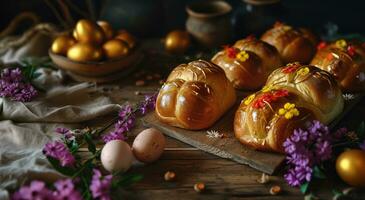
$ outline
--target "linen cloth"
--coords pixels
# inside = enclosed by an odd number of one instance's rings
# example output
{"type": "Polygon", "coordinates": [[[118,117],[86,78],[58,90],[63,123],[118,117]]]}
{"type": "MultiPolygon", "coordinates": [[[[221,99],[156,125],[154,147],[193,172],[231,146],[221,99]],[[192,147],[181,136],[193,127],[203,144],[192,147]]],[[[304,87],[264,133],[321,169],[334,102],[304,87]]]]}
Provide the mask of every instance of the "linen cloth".
{"type": "Polygon", "coordinates": [[[48,90],[45,94],[38,97],[31,102],[15,102],[4,98],[0,98],[0,133],[0,200],[9,198],[9,194],[7,190],[16,188],[27,180],[40,179],[50,182],[60,178],[60,174],[54,171],[42,153],[42,147],[48,141],[56,139],[60,136],[53,131],[57,127],[64,127],[73,128],[78,126],[78,123],[85,122],[104,115],[115,113],[120,109],[119,105],[114,103],[108,98],[97,92],[96,87],[88,83],[83,83],[68,87],[66,86],[59,86],[59,80],[62,76],[59,71],[50,72],[40,71],[43,73],[36,82],[41,86],[45,86],[48,90]]]}

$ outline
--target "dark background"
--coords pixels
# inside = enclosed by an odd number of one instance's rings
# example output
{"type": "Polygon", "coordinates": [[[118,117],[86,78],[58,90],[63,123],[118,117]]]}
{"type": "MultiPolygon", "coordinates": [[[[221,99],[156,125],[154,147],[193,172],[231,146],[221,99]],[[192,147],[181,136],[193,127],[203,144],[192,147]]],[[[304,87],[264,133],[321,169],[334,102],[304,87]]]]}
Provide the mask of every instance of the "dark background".
{"type": "MultiPolygon", "coordinates": [[[[144,37],[159,36],[163,35],[168,31],[177,28],[184,28],[186,16],[185,5],[190,2],[194,2],[194,0],[106,0],[104,1],[94,0],[94,6],[97,13],[101,13],[102,18],[112,21],[114,26],[118,28],[126,28],[138,35],[144,37]]],[[[293,25],[310,27],[318,32],[323,31],[326,24],[331,23],[338,25],[340,33],[356,33],[365,34],[365,1],[359,0],[282,0],[282,5],[283,9],[282,13],[283,17],[281,20],[293,25]]],[[[59,24],[49,7],[45,4],[44,0],[12,0],[10,1],[0,0],[0,30],[3,30],[16,15],[24,11],[32,11],[41,17],[41,21],[50,21],[59,24]]],[[[233,7],[234,13],[245,8],[245,4],[239,0],[227,0],[233,7]]],[[[71,0],[83,9],[86,10],[85,0],[71,0]]],[[[49,0],[54,3],[57,0],[49,0]]],[[[76,15],[75,18],[81,17],[76,15]]]]}

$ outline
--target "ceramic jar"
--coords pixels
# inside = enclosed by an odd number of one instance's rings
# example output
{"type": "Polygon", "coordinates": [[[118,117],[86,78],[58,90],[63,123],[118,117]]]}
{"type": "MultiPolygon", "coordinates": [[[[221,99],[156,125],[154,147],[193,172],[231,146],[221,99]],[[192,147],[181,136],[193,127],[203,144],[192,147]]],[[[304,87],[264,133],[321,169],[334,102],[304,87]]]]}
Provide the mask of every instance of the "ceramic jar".
{"type": "Polygon", "coordinates": [[[201,46],[207,48],[212,48],[227,44],[231,41],[233,34],[233,27],[231,21],[230,15],[232,8],[229,4],[224,1],[218,0],[214,1],[203,1],[190,4],[185,8],[188,14],[188,18],[186,22],[186,29],[201,46]]]}

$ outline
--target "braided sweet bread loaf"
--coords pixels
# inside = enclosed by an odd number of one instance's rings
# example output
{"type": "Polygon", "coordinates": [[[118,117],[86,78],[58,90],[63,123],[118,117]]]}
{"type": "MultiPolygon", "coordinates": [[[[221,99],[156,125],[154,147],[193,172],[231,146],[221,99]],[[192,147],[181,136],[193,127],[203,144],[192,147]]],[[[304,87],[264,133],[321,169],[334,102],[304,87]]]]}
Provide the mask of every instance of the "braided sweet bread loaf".
{"type": "Polygon", "coordinates": [[[263,34],[261,38],[264,41],[275,47],[278,51],[284,63],[296,62],[305,63],[309,63],[313,57],[315,53],[316,49],[317,40],[315,36],[312,32],[307,29],[303,28],[295,29],[293,27],[286,25],[282,23],[276,23],[272,29],[270,29],[263,34]]]}
{"type": "Polygon", "coordinates": [[[159,120],[170,125],[186,129],[195,130],[207,128],[211,126],[216,121],[235,103],[236,97],[235,91],[232,85],[226,77],[224,71],[216,65],[210,62],[202,60],[197,60],[186,64],[182,64],[176,67],[170,74],[165,84],[164,84],[159,92],[156,103],[156,113],[159,120]]]}
{"type": "Polygon", "coordinates": [[[238,41],[231,47],[227,47],[223,50],[219,52],[212,58],[212,62],[216,64],[222,68],[225,72],[228,78],[233,84],[235,88],[241,89],[252,90],[260,88],[264,85],[269,74],[278,67],[282,65],[281,59],[279,54],[277,50],[272,46],[264,42],[253,37],[249,37],[238,41]]]}
{"type": "Polygon", "coordinates": [[[328,44],[323,42],[318,45],[318,50],[314,58],[311,62],[311,64],[322,69],[331,73],[339,83],[343,90],[347,91],[356,92],[365,91],[365,48],[360,43],[353,41],[347,41],[342,39],[328,44]]]}
{"type": "Polygon", "coordinates": [[[293,132],[294,129],[304,127],[309,122],[315,119],[325,123],[329,123],[342,111],[344,104],[341,90],[332,76],[327,72],[313,66],[305,65],[301,65],[298,63],[293,63],[281,68],[275,70],[269,77],[266,85],[261,91],[249,96],[242,101],[235,115],[234,124],[234,130],[236,138],[242,143],[260,150],[280,152],[284,152],[283,143],[293,132]]]}

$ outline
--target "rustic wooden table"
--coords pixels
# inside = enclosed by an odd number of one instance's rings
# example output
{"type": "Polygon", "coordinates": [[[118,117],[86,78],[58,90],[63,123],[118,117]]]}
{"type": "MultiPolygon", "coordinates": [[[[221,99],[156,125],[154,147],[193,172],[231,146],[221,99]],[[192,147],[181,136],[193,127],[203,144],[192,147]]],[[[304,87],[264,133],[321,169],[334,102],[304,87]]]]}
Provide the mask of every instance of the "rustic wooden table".
{"type": "MultiPolygon", "coordinates": [[[[270,182],[263,184],[256,182],[262,173],[247,166],[209,154],[171,138],[167,137],[167,142],[165,150],[161,158],[154,163],[146,165],[138,165],[133,167],[129,172],[142,174],[144,179],[128,188],[115,192],[116,199],[218,199],[268,199],[272,200],[277,199],[304,199],[304,196],[299,189],[288,186],[282,176],[282,172],[279,172],[270,177],[270,182]],[[177,177],[175,181],[170,182],[164,181],[164,174],[168,171],[172,171],[176,173],[177,177]],[[197,193],[193,188],[194,184],[198,182],[203,182],[206,186],[206,190],[201,193],[197,193]],[[269,193],[270,188],[276,185],[282,188],[282,193],[274,196],[269,193]]],[[[195,58],[190,56],[175,57],[171,57],[160,54],[162,46],[155,42],[153,46],[158,46],[159,48],[149,49],[143,62],[137,70],[131,75],[113,83],[98,85],[105,94],[110,96],[117,102],[122,103],[127,101],[132,103],[142,99],[145,94],[157,91],[160,86],[159,80],[164,78],[174,66],[185,59],[190,59],[195,58]],[[136,86],[136,81],[140,82],[144,80],[144,84],[140,86],[136,86]],[[162,78],[150,78],[157,77],[158,73],[162,78]]],[[[333,194],[331,190],[336,189],[340,190],[347,187],[331,172],[328,180],[316,183],[312,187],[312,191],[322,199],[332,199],[333,194]]],[[[339,127],[345,126],[355,128],[364,119],[365,109],[365,98],[363,98],[357,106],[349,113],[344,118],[339,125],[339,127]]],[[[132,142],[134,137],[144,128],[140,121],[137,126],[130,134],[129,142],[132,142]]],[[[100,120],[96,119],[94,125],[106,120],[100,120]]],[[[198,53],[198,57],[204,55],[198,53]]]]}

